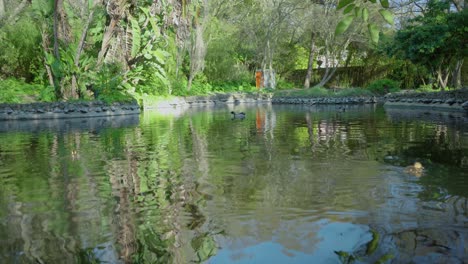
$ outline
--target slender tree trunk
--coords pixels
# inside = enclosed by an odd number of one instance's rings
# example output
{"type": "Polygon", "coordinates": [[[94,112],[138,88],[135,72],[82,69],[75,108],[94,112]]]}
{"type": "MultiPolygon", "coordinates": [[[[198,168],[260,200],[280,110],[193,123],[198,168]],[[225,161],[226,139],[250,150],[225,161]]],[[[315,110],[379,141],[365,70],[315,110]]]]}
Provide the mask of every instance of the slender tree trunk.
{"type": "Polygon", "coordinates": [[[449,76],[448,74],[444,74],[441,67],[439,66],[437,70],[437,80],[439,84],[442,91],[447,87],[448,77],[449,76]]]}
{"type": "Polygon", "coordinates": [[[451,84],[454,88],[460,88],[462,87],[461,78],[461,72],[464,61],[465,60],[461,59],[457,61],[455,68],[452,74],[453,74],[451,84]]]}
{"type": "Polygon", "coordinates": [[[189,78],[187,88],[188,91],[190,91],[192,84],[193,80],[198,73],[204,69],[205,64],[206,48],[206,44],[204,40],[203,35],[206,25],[208,21],[208,1],[204,0],[202,8],[203,8],[203,15],[201,23],[197,23],[196,19],[194,23],[195,25],[195,31],[192,40],[190,50],[190,67],[189,78]]]}
{"type": "Polygon", "coordinates": [[[343,45],[343,46],[339,48],[339,52],[335,50],[335,54],[330,52],[330,48],[327,41],[325,42],[326,54],[325,61],[326,59],[326,70],[324,76],[323,74],[321,81],[314,87],[322,87],[331,80],[331,79],[334,75],[340,63],[340,60],[342,56],[342,52],[347,49],[348,45],[349,45],[350,39],[347,39],[343,45]],[[332,63],[332,67],[330,72],[330,65],[329,60],[332,55],[330,54],[334,54],[333,57],[334,61],[332,63]]]}
{"type": "MultiPolygon", "coordinates": [[[[59,44],[59,13],[59,7],[61,0],[55,0],[54,3],[54,16],[53,33],[54,39],[53,52],[54,56],[57,61],[60,61],[59,44]]],[[[58,99],[62,98],[61,83],[61,79],[54,75],[53,79],[54,81],[55,94],[57,99],[58,99]]]]}
{"type": "Polygon", "coordinates": [[[312,32],[311,37],[311,43],[309,53],[308,65],[307,70],[306,76],[304,84],[304,88],[306,89],[310,88],[310,84],[312,76],[313,71],[313,67],[315,46],[315,36],[314,32],[312,32]]]}
{"type": "Polygon", "coordinates": [[[191,89],[192,84],[194,77],[194,75],[192,74],[190,74],[188,79],[187,90],[190,91],[191,89]]]}
{"type": "MultiPolygon", "coordinates": [[[[83,29],[78,45],[76,55],[75,53],[74,63],[76,67],[79,67],[79,62],[81,55],[85,42],[88,30],[93,18],[94,12],[94,7],[90,12],[88,16],[88,18],[84,28],[83,29]]],[[[76,73],[73,73],[72,77],[71,92],[71,96],[76,99],[79,97],[78,92],[78,77],[76,73]]]]}
{"type": "MultiPolygon", "coordinates": [[[[42,33],[41,31],[42,39],[42,46],[44,53],[44,54],[49,52],[49,40],[46,29],[47,26],[44,24],[42,28],[43,28],[42,33]]],[[[55,87],[54,81],[54,77],[50,67],[47,63],[46,61],[46,57],[44,55],[43,62],[44,60],[44,65],[46,70],[50,86],[55,87]]]]}

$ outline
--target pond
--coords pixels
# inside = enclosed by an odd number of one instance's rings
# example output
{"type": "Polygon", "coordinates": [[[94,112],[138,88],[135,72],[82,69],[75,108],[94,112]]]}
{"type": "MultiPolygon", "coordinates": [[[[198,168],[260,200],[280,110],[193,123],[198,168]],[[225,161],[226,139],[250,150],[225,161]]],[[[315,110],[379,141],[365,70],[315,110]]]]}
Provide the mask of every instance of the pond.
{"type": "Polygon", "coordinates": [[[2,122],[0,130],[0,263],[349,263],[462,263],[468,261],[468,120],[463,114],[387,109],[379,105],[341,106],[233,105],[225,107],[146,112],[138,116],[127,116],[111,119],[85,119],[2,122]],[[246,112],[245,119],[231,119],[232,110],[246,112]],[[424,168],[407,167],[419,161],[424,168]]]}

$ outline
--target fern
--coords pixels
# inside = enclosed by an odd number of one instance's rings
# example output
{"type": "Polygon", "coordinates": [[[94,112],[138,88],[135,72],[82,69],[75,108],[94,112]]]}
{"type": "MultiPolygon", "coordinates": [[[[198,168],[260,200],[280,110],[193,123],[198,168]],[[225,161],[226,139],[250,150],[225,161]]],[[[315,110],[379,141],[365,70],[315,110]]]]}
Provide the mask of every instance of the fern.
{"type": "Polygon", "coordinates": [[[135,58],[138,54],[140,49],[141,43],[141,30],[137,20],[133,18],[131,18],[132,36],[131,55],[132,58],[135,58]]]}

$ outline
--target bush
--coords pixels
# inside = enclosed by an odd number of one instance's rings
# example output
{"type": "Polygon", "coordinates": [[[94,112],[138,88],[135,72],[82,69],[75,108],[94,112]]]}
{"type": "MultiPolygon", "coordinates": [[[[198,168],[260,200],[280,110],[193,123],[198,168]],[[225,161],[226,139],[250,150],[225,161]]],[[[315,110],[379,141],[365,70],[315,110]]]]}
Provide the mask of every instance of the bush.
{"type": "Polygon", "coordinates": [[[378,95],[382,95],[386,94],[390,92],[391,93],[400,91],[400,87],[399,82],[389,79],[380,79],[382,80],[377,80],[371,83],[367,88],[367,89],[373,93],[378,95]]]}
{"type": "Polygon", "coordinates": [[[341,97],[349,97],[366,96],[373,96],[374,94],[370,91],[366,89],[358,88],[345,88],[336,93],[336,96],[341,97]]]}
{"type": "Polygon", "coordinates": [[[277,89],[293,89],[295,86],[295,84],[291,82],[287,81],[282,78],[278,78],[277,85],[277,89]]]}
{"type": "Polygon", "coordinates": [[[34,84],[29,84],[19,80],[13,79],[7,79],[5,80],[0,80],[0,103],[28,103],[36,101],[41,99],[40,96],[44,88],[40,85],[34,84]]]}
{"type": "Polygon", "coordinates": [[[431,92],[440,91],[437,87],[435,90],[432,84],[427,84],[425,85],[421,85],[414,91],[419,92],[431,92]]]}
{"type": "Polygon", "coordinates": [[[50,86],[48,86],[46,87],[40,91],[39,96],[39,101],[46,102],[51,102],[56,100],[56,97],[54,87],[50,86]]]}
{"type": "Polygon", "coordinates": [[[275,96],[284,97],[308,97],[312,98],[317,97],[330,97],[331,93],[330,91],[324,88],[320,87],[314,87],[309,89],[305,89],[289,90],[290,91],[285,90],[283,91],[279,90],[275,92],[275,96]]]}
{"type": "Polygon", "coordinates": [[[134,97],[127,93],[116,91],[112,93],[108,93],[100,94],[97,99],[106,103],[106,104],[110,104],[114,102],[127,102],[129,103],[137,100],[134,97]]]}

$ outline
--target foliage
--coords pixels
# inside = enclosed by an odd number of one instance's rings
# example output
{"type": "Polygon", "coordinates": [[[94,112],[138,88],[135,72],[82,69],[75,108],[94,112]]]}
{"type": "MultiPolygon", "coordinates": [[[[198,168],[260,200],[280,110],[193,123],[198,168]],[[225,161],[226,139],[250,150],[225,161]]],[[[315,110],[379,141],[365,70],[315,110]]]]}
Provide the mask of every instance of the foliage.
{"type": "MultiPolygon", "coordinates": [[[[342,14],[346,16],[340,20],[335,29],[335,35],[340,35],[347,31],[350,26],[355,18],[359,19],[364,22],[367,26],[369,35],[373,43],[378,43],[379,39],[379,29],[377,25],[369,20],[369,13],[372,6],[373,8],[373,4],[377,4],[377,0],[364,1],[356,0],[339,0],[337,7],[338,10],[343,9],[342,14]]],[[[388,10],[389,6],[389,0],[380,0],[379,2],[381,7],[378,11],[381,16],[386,23],[393,25],[394,21],[393,14],[388,10]]]]}
{"type": "Polygon", "coordinates": [[[360,88],[347,88],[343,89],[340,89],[336,94],[336,96],[341,97],[352,97],[367,96],[371,96],[375,95],[375,94],[368,90],[360,88]]]}
{"type": "Polygon", "coordinates": [[[46,102],[52,102],[56,100],[55,92],[54,91],[54,87],[50,86],[45,86],[40,92],[38,97],[39,101],[46,102]]]}
{"type": "MultiPolygon", "coordinates": [[[[366,244],[366,251],[361,250],[357,250],[353,252],[339,251],[333,251],[338,257],[341,263],[346,264],[350,264],[358,262],[366,258],[370,258],[375,256],[376,251],[379,247],[381,242],[380,240],[380,236],[378,232],[374,230],[370,230],[372,235],[372,239],[366,244]]],[[[382,255],[373,263],[378,264],[383,264],[396,257],[391,253],[387,253],[382,255]]]]}
{"type": "Polygon", "coordinates": [[[281,90],[287,89],[291,89],[295,87],[295,84],[286,80],[283,78],[279,77],[278,79],[277,77],[277,89],[283,89],[281,90]]]}
{"type": "MultiPolygon", "coordinates": [[[[313,97],[309,95],[318,92],[320,88],[314,87],[315,88],[307,89],[303,89],[285,90],[281,90],[273,91],[275,97],[313,97]]],[[[321,93],[322,95],[327,93],[325,92],[326,93],[321,93]]]]}
{"type": "Polygon", "coordinates": [[[40,85],[28,84],[22,81],[10,78],[5,80],[0,80],[0,102],[9,103],[25,103],[32,102],[36,100],[35,98],[38,98],[40,93],[45,89],[40,85]]]}
{"type": "Polygon", "coordinates": [[[462,59],[468,55],[468,44],[466,41],[466,26],[463,26],[468,19],[468,10],[454,13],[449,11],[450,7],[449,1],[441,0],[432,0],[428,2],[428,10],[423,16],[419,16],[409,21],[409,25],[405,28],[397,32],[392,48],[389,53],[400,58],[407,59],[418,65],[422,65],[431,71],[439,86],[443,88],[447,85],[447,78],[458,60],[462,59]]]}
{"type": "Polygon", "coordinates": [[[339,89],[339,91],[335,91],[331,89],[328,89],[320,87],[312,87],[314,88],[306,89],[280,90],[274,91],[274,97],[293,97],[306,98],[329,97],[350,97],[369,96],[373,96],[374,94],[368,90],[359,88],[351,88],[339,89]]]}
{"type": "MultiPolygon", "coordinates": [[[[401,81],[401,88],[412,88],[427,84],[438,84],[441,88],[446,86],[447,78],[454,75],[455,66],[467,55],[466,29],[467,11],[453,12],[445,0],[430,0],[423,14],[410,20],[398,20],[400,28],[388,45],[375,45],[367,40],[385,42],[388,38],[378,32],[383,28],[391,32],[391,27],[383,27],[384,23],[393,24],[388,1],[342,0],[336,3],[324,2],[311,3],[298,0],[264,1],[259,0],[226,2],[222,0],[178,2],[174,0],[162,1],[89,1],[87,6],[76,1],[62,0],[54,13],[54,1],[48,0],[23,1],[24,8],[16,10],[11,1],[7,1],[5,12],[7,18],[0,18],[0,79],[16,78],[30,84],[41,84],[41,90],[35,97],[41,101],[88,99],[103,97],[113,100],[126,93],[139,99],[147,95],[191,95],[218,92],[255,91],[253,71],[272,67],[277,73],[278,89],[293,89],[294,85],[284,80],[295,68],[307,68],[310,52],[314,69],[320,61],[326,70],[312,72],[314,83],[323,75],[317,86],[326,86],[338,67],[361,66],[373,69],[375,61],[384,62],[388,70],[377,73],[375,78],[387,78],[401,81]],[[206,45],[207,53],[204,57],[193,50],[194,40],[206,45]],[[195,74],[192,66],[195,61],[205,68],[195,74]],[[386,48],[386,53],[374,51],[386,48]],[[186,91],[190,82],[192,87],[191,91],[186,91]],[[51,85],[55,90],[55,94],[51,94],[51,85]]],[[[344,90],[334,94],[321,93],[319,89],[303,93],[332,96],[360,94],[363,90],[344,90]]],[[[357,85],[340,75],[336,80],[345,86],[357,85]]],[[[2,97],[14,101],[16,91],[4,91],[2,97]]],[[[296,86],[304,80],[297,80],[296,86]]]]}
{"type": "Polygon", "coordinates": [[[33,81],[36,76],[34,75],[41,73],[40,69],[42,68],[41,57],[41,51],[39,43],[41,42],[41,35],[36,23],[30,16],[23,16],[14,24],[8,24],[0,27],[0,77],[12,77],[25,79],[27,81],[33,81]]]}
{"type": "Polygon", "coordinates": [[[399,82],[389,79],[380,79],[382,80],[377,80],[368,85],[367,90],[368,90],[375,94],[382,95],[389,93],[398,92],[400,89],[399,82]]]}

